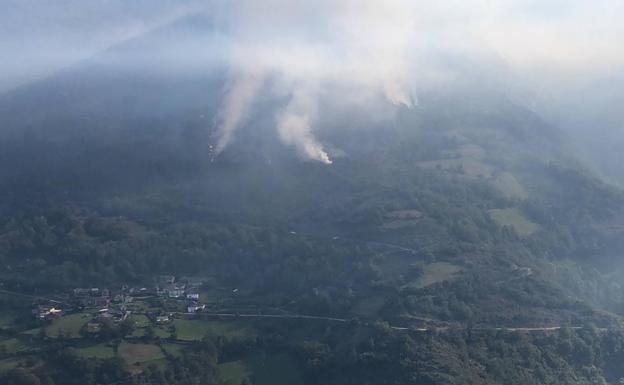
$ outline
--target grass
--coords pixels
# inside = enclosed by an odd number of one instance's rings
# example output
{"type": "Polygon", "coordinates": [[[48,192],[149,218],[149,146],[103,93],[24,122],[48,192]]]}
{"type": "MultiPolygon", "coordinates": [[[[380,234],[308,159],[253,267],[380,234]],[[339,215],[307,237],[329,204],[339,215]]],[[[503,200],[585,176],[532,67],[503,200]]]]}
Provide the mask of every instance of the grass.
{"type": "Polygon", "coordinates": [[[387,298],[381,295],[377,295],[364,298],[357,302],[351,310],[354,314],[361,316],[373,316],[379,312],[386,302],[387,298]]]}
{"type": "Polygon", "coordinates": [[[454,278],[456,274],[460,272],[461,268],[452,264],[444,262],[437,262],[435,263],[430,263],[424,267],[422,275],[414,282],[409,286],[414,286],[420,288],[429,286],[439,282],[447,281],[454,278]]]}
{"type": "Polygon", "coordinates": [[[178,339],[187,341],[200,340],[206,335],[215,336],[235,337],[244,336],[249,334],[249,330],[241,326],[234,322],[227,322],[203,320],[188,320],[176,319],[174,322],[178,339]]]}
{"type": "Polygon", "coordinates": [[[160,310],[160,307],[156,307],[152,306],[151,305],[149,300],[144,300],[136,299],[128,305],[128,307],[131,311],[136,312],[156,312],[160,310]]]}
{"type": "Polygon", "coordinates": [[[27,330],[21,332],[21,334],[25,335],[29,335],[33,336],[38,334],[40,332],[41,328],[36,328],[27,330]]]}
{"type": "Polygon", "coordinates": [[[539,225],[525,218],[519,210],[515,208],[510,208],[508,209],[498,209],[490,210],[490,214],[493,220],[502,226],[510,226],[520,237],[526,237],[534,233],[539,230],[539,225]]]}
{"type": "Polygon", "coordinates": [[[136,327],[139,328],[144,328],[152,324],[151,323],[151,322],[147,316],[142,314],[133,314],[131,317],[132,321],[134,321],[136,327]]]}
{"type": "Polygon", "coordinates": [[[20,340],[16,338],[11,338],[4,340],[0,341],[0,346],[4,349],[7,354],[13,354],[23,352],[29,350],[29,346],[20,340]]]}
{"type": "Polygon", "coordinates": [[[77,313],[64,316],[54,320],[51,325],[46,328],[46,336],[54,338],[58,338],[61,333],[65,333],[70,338],[80,338],[80,331],[83,326],[92,319],[92,315],[88,313],[77,313]]]}
{"type": "Polygon", "coordinates": [[[518,181],[513,175],[507,172],[503,172],[495,177],[492,181],[495,188],[504,194],[507,198],[526,199],[530,196],[525,189],[518,181]]]}
{"type": "Polygon", "coordinates": [[[0,315],[0,329],[5,328],[10,328],[15,326],[16,320],[18,316],[19,315],[15,312],[11,310],[3,310],[0,315]]]}
{"type": "Polygon", "coordinates": [[[169,338],[171,334],[171,332],[165,328],[161,327],[155,327],[154,330],[155,337],[156,336],[160,338],[169,338]]]}
{"type": "Polygon", "coordinates": [[[106,344],[98,344],[91,346],[82,348],[78,348],[74,349],[75,353],[80,357],[85,358],[95,358],[102,359],[113,358],[115,355],[114,349],[106,344]]]}
{"type": "Polygon", "coordinates": [[[262,355],[257,355],[250,359],[248,364],[253,373],[252,378],[254,385],[302,385],[303,381],[301,374],[294,359],[286,354],[278,354],[266,356],[262,355]]]}
{"type": "Polygon", "coordinates": [[[118,347],[118,353],[122,360],[129,365],[133,365],[139,363],[146,363],[144,362],[159,360],[165,358],[164,354],[158,346],[150,344],[135,344],[123,341],[118,347]]]}
{"type": "Polygon", "coordinates": [[[238,360],[240,361],[233,361],[221,364],[218,365],[218,372],[220,377],[226,384],[231,385],[240,385],[244,379],[249,378],[252,374],[250,369],[244,361],[238,360]]]}
{"type": "Polygon", "coordinates": [[[16,367],[20,364],[20,360],[16,358],[10,358],[8,359],[0,360],[0,373],[8,371],[16,367]]]}
{"type": "Polygon", "coordinates": [[[226,384],[233,385],[239,385],[245,378],[250,378],[253,384],[258,385],[302,385],[303,381],[301,374],[297,367],[297,363],[292,358],[286,354],[267,355],[261,354],[257,354],[245,360],[234,361],[220,364],[218,368],[219,374],[226,384]]]}
{"type": "Polygon", "coordinates": [[[185,345],[176,344],[172,343],[165,343],[161,345],[161,347],[166,353],[174,357],[178,357],[181,356],[185,348],[185,345]]]}
{"type": "MultiPolygon", "coordinates": [[[[147,327],[152,326],[152,322],[147,316],[140,314],[134,314],[130,317],[134,322],[135,328],[131,336],[134,337],[141,337],[145,336],[145,332],[147,327]]],[[[158,327],[154,327],[155,335],[161,338],[168,338],[170,333],[158,327]]]]}

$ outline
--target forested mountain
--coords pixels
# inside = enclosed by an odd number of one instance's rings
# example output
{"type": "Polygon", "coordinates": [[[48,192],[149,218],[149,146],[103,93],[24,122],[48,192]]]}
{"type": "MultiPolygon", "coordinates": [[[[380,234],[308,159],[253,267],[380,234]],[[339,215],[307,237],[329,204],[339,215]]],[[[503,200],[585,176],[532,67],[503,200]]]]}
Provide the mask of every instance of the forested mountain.
{"type": "Polygon", "coordinates": [[[134,39],[50,77],[0,96],[0,282],[3,289],[28,293],[59,292],[80,286],[149,285],[158,275],[203,276],[215,287],[240,291],[248,303],[290,312],[352,320],[352,324],[317,331],[307,338],[296,335],[293,320],[259,326],[254,340],[202,340],[174,362],[129,376],[112,361],[80,359],[62,351],[63,342],[36,356],[46,364],[26,366],[6,374],[5,380],[20,384],[34,376],[42,383],[219,383],[215,368],[220,360],[257,350],[288,352],[308,384],[617,384],[624,375],[618,364],[623,354],[620,315],[624,313],[620,252],[624,238],[624,193],[591,171],[573,151],[567,133],[495,87],[480,87],[470,80],[448,88],[423,90],[415,106],[396,106],[381,101],[384,119],[370,119],[366,113],[326,105],[315,132],[334,162],[330,165],[305,160],[278,140],[271,111],[280,98],[262,92],[231,145],[218,155],[213,150],[219,110],[227,83],[227,70],[205,57],[183,63],[171,60],[163,40],[204,34],[219,43],[210,18],[194,16],[134,39]],[[413,335],[396,330],[425,322],[441,330],[413,335]],[[565,327],[549,334],[516,334],[506,329],[565,327]],[[78,373],[72,380],[62,373],[78,373]]]}

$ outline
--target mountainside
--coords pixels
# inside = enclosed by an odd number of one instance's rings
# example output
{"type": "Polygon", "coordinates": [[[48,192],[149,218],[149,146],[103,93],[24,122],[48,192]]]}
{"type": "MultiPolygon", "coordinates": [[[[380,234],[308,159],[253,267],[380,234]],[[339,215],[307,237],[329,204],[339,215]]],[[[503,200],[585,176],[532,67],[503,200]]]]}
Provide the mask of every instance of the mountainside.
{"type": "MultiPolygon", "coordinates": [[[[296,334],[295,319],[256,326],[255,338],[196,342],[189,354],[173,360],[169,369],[180,375],[193,359],[206,359],[204,368],[212,368],[220,358],[247,357],[264,348],[288,353],[308,384],[565,384],[618,383],[624,372],[616,363],[622,358],[620,314],[624,314],[624,292],[621,285],[624,193],[586,169],[570,150],[566,133],[505,96],[501,90],[462,87],[424,91],[413,108],[383,105],[387,118],[373,121],[363,112],[327,108],[315,132],[333,160],[331,166],[303,160],[277,138],[272,107],[281,101],[262,92],[230,147],[217,156],[211,151],[227,74],[218,66],[203,71],[201,60],[180,71],[177,62],[166,62],[169,52],[158,52],[159,41],[186,34],[212,36],[211,22],[202,17],[183,21],[112,49],[48,79],[0,97],[0,185],[0,281],[3,289],[31,293],[58,292],[79,286],[148,285],[159,275],[203,276],[217,289],[241,293],[235,300],[247,309],[278,309],[283,313],[339,318],[340,326],[315,329],[308,339],[296,334]],[[125,65],[117,59],[129,51],[152,66],[125,65]],[[515,329],[557,327],[543,334],[516,333],[515,329]],[[425,327],[426,333],[409,334],[401,329],[425,327]]],[[[44,366],[27,369],[34,373],[70,370],[71,360],[47,351],[44,366]]]]}
{"type": "Polygon", "coordinates": [[[554,101],[550,101],[541,108],[552,120],[563,126],[576,143],[577,147],[583,150],[584,157],[590,165],[607,178],[617,184],[621,185],[623,176],[619,165],[623,162],[620,151],[624,138],[624,117],[620,106],[624,104],[624,74],[620,71],[613,76],[573,88],[573,91],[561,96],[554,101]]]}

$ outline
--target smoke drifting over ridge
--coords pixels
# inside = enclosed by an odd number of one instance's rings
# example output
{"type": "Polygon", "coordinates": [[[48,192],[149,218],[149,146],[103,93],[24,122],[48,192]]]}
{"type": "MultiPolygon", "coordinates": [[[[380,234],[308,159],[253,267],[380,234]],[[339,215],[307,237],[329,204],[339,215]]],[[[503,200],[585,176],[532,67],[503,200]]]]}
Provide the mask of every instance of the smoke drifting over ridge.
{"type": "Polygon", "coordinates": [[[276,133],[285,143],[294,147],[303,157],[329,163],[329,157],[314,134],[325,104],[332,103],[350,104],[350,112],[359,109],[371,116],[382,97],[389,106],[410,108],[417,104],[419,92],[432,84],[452,84],[456,79],[450,62],[463,55],[490,80],[498,75],[487,66],[492,57],[504,68],[506,78],[546,93],[564,92],[568,83],[587,82],[624,69],[624,25],[620,21],[624,16],[624,3],[619,0],[317,0],[165,0],[139,1],[111,0],[104,2],[65,0],[50,3],[39,0],[8,0],[0,19],[1,91],[23,84],[90,57],[125,40],[171,24],[174,20],[198,13],[214,19],[214,29],[209,33],[192,31],[182,36],[174,36],[154,48],[161,52],[149,58],[132,57],[127,62],[135,68],[160,66],[171,73],[200,69],[208,73],[225,64],[229,78],[216,128],[216,153],[223,151],[235,137],[237,128],[253,121],[252,108],[258,93],[274,95],[281,103],[272,114],[276,133]],[[439,56],[448,60],[440,65],[439,56]],[[214,60],[214,67],[204,62],[214,60]]]}
{"type": "Polygon", "coordinates": [[[278,78],[279,90],[274,91],[285,95],[288,100],[275,114],[277,132],[284,143],[294,146],[303,157],[329,164],[331,160],[313,134],[315,118],[318,112],[318,101],[324,84],[340,84],[353,92],[364,93],[382,92],[391,103],[411,107],[414,98],[410,91],[407,54],[414,21],[409,16],[408,2],[401,0],[386,1],[382,7],[378,2],[365,1],[309,2],[243,2],[228,15],[236,21],[227,26],[231,39],[229,63],[233,75],[223,108],[223,117],[218,129],[217,155],[227,146],[244,117],[264,77],[278,78]]]}
{"type": "Polygon", "coordinates": [[[327,163],[332,161],[314,136],[315,118],[319,113],[319,97],[350,100],[366,110],[368,102],[381,93],[388,102],[396,106],[413,107],[423,83],[450,83],[455,74],[431,58],[437,54],[451,53],[470,56],[478,61],[495,55],[519,84],[528,80],[535,86],[560,80],[562,84],[573,78],[597,76],[621,67],[624,62],[624,50],[617,43],[624,30],[612,16],[624,12],[624,6],[608,0],[599,0],[589,5],[581,1],[555,1],[504,0],[495,2],[480,0],[456,1],[373,0],[264,1],[243,0],[220,9],[226,37],[229,42],[228,61],[234,75],[223,108],[226,112],[219,128],[219,142],[217,152],[223,150],[246,115],[263,78],[277,79],[280,85],[271,91],[286,95],[286,101],[275,114],[277,132],[284,143],[294,146],[303,157],[327,163]],[[336,85],[344,94],[330,94],[327,89],[336,85]],[[601,21],[601,28],[592,28],[591,22],[601,21]],[[347,94],[358,94],[359,98],[350,98],[347,94]]]}

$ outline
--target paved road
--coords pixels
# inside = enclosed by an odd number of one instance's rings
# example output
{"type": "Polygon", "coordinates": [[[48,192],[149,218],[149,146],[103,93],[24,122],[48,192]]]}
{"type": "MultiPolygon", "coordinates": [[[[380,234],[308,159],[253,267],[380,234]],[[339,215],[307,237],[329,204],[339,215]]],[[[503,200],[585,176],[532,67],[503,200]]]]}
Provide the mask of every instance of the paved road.
{"type": "MultiPolygon", "coordinates": [[[[343,318],[319,316],[295,314],[249,314],[227,313],[195,313],[173,312],[170,314],[175,314],[189,316],[193,316],[202,315],[210,317],[237,318],[259,318],[282,319],[294,319],[317,320],[321,321],[345,323],[350,322],[350,319],[343,318]]],[[[517,327],[513,328],[501,327],[475,327],[470,330],[476,331],[503,331],[520,333],[535,332],[541,332],[556,331],[565,327],[563,326],[549,326],[545,327],[517,327]]],[[[417,328],[413,327],[395,326],[390,325],[391,330],[403,331],[422,332],[448,330],[452,328],[447,326],[443,327],[417,328]]],[[[41,299],[60,304],[66,304],[63,302],[49,298],[21,293],[0,289],[0,293],[14,295],[18,295],[24,297],[36,299],[41,299]]],[[[571,326],[566,328],[574,330],[583,329],[579,326],[571,326]]],[[[600,328],[598,330],[606,330],[608,329],[600,328]]]]}
{"type": "MultiPolygon", "coordinates": [[[[330,317],[292,314],[248,314],[226,313],[192,313],[174,312],[170,314],[175,314],[189,316],[193,316],[202,315],[210,317],[237,318],[261,318],[284,319],[302,319],[346,323],[351,321],[350,319],[330,317]]],[[[556,331],[565,328],[576,330],[584,328],[580,326],[563,327],[565,326],[547,326],[545,327],[478,327],[470,328],[474,331],[503,331],[519,333],[536,332],[543,332],[556,331]]],[[[422,332],[450,330],[454,328],[448,326],[442,327],[426,327],[422,328],[398,326],[390,326],[391,330],[403,331],[422,332]]],[[[598,330],[607,330],[603,329],[598,330]]]]}
{"type": "Polygon", "coordinates": [[[46,297],[27,294],[12,291],[4,290],[0,289],[0,294],[5,294],[24,297],[24,298],[28,298],[47,301],[58,304],[68,305],[70,305],[65,302],[53,299],[46,297]]]}

